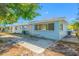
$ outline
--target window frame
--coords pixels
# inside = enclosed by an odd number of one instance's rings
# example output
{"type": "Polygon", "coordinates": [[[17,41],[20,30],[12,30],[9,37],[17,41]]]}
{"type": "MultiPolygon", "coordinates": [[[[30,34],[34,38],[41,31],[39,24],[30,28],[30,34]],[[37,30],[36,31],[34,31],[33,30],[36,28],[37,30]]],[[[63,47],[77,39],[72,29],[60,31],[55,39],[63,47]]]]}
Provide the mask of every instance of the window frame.
{"type": "Polygon", "coordinates": [[[46,26],[46,28],[45,31],[54,31],[54,22],[53,23],[46,23],[46,24],[35,24],[35,30],[43,30],[43,26],[46,26]],[[50,25],[52,27],[49,29],[49,24],[52,24],[50,25]],[[42,26],[42,25],[44,25],[42,26]],[[42,27],[41,27],[42,26],[42,27]]]}

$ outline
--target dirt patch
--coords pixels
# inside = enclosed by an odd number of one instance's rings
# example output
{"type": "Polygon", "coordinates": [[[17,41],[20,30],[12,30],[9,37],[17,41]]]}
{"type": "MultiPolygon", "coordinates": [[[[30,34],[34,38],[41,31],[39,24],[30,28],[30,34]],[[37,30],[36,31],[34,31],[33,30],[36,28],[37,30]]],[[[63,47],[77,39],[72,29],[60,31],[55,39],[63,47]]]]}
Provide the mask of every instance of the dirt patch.
{"type": "Polygon", "coordinates": [[[55,45],[52,45],[49,48],[46,49],[44,53],[46,53],[47,52],[47,55],[53,56],[55,52],[55,55],[60,56],[60,55],[65,55],[65,56],[79,56],[79,44],[75,44],[75,43],[62,42],[62,41],[57,42],[55,45]],[[46,51],[49,51],[49,52],[46,51]],[[50,51],[51,51],[51,52],[50,51]],[[49,53],[50,52],[50,53],[49,53]],[[54,53],[53,52],[54,52],[54,53]]]}
{"type": "Polygon", "coordinates": [[[6,51],[2,53],[1,56],[32,56],[32,51],[30,51],[30,50],[23,47],[19,45],[14,45],[10,47],[7,51],[5,50],[6,51]]]}
{"type": "Polygon", "coordinates": [[[46,49],[44,52],[44,55],[47,56],[64,56],[64,54],[62,53],[57,52],[49,50],[50,49],[46,49]]]}

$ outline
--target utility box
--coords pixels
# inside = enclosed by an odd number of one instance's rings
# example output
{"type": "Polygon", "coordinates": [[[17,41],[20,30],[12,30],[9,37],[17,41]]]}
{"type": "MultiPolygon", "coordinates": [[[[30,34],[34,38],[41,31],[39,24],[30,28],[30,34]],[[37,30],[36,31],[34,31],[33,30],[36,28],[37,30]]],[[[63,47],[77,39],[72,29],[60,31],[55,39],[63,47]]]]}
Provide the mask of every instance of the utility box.
{"type": "Polygon", "coordinates": [[[67,31],[67,34],[70,35],[72,34],[72,31],[67,31]]]}

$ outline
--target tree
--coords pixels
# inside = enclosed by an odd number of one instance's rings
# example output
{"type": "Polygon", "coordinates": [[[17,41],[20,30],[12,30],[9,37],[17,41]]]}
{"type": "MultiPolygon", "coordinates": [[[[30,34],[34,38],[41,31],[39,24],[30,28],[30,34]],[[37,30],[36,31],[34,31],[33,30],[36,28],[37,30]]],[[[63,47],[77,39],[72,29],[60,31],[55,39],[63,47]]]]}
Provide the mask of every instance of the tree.
{"type": "Polygon", "coordinates": [[[69,25],[68,28],[68,30],[74,30],[75,32],[76,37],[79,39],[79,22],[77,21],[73,22],[75,23],[69,25]]]}
{"type": "Polygon", "coordinates": [[[1,3],[0,6],[0,24],[5,24],[3,25],[7,24],[11,24],[15,22],[17,22],[18,18],[21,17],[26,20],[26,19],[31,20],[37,16],[41,15],[36,11],[40,9],[41,9],[39,4],[31,3],[26,3],[28,4],[22,3],[1,3]]]}
{"type": "Polygon", "coordinates": [[[73,28],[76,32],[76,36],[79,40],[79,22],[75,22],[73,25],[73,28]]]}
{"type": "Polygon", "coordinates": [[[69,29],[67,30],[74,30],[73,25],[74,24],[69,24],[67,28],[69,29]]]}

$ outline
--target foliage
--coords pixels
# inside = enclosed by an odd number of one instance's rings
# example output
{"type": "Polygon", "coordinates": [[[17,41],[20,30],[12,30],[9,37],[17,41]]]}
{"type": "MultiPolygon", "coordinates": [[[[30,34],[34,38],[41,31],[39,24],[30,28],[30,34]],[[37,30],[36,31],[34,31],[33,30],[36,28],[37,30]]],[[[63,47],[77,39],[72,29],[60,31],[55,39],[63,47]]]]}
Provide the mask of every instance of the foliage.
{"type": "Polygon", "coordinates": [[[79,22],[77,21],[75,22],[74,23],[69,25],[68,28],[70,30],[74,30],[77,38],[79,39],[79,22]]]}
{"type": "Polygon", "coordinates": [[[79,22],[75,22],[73,25],[73,28],[76,32],[76,36],[79,40],[79,22]]]}
{"type": "Polygon", "coordinates": [[[74,25],[74,28],[75,30],[79,30],[79,22],[76,22],[72,25],[74,25]]]}
{"type": "Polygon", "coordinates": [[[68,25],[68,29],[71,30],[79,30],[79,22],[75,22],[75,23],[68,25]]]}
{"type": "Polygon", "coordinates": [[[36,11],[40,9],[40,5],[39,4],[31,3],[26,3],[28,4],[22,3],[1,3],[0,6],[0,24],[11,24],[15,22],[17,22],[18,18],[21,17],[26,20],[26,19],[31,20],[37,16],[41,15],[36,11]]]}
{"type": "Polygon", "coordinates": [[[67,30],[74,30],[73,27],[75,27],[71,24],[70,25],[69,24],[67,28],[69,29],[67,30]]]}

